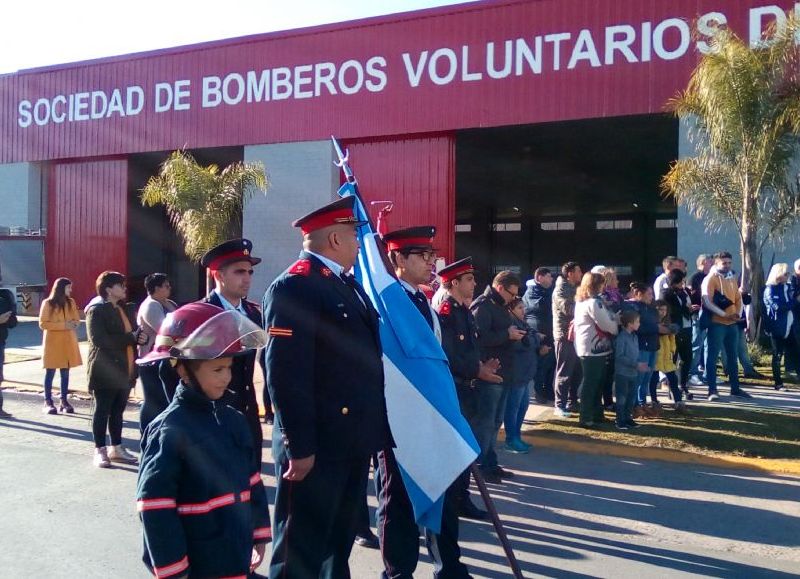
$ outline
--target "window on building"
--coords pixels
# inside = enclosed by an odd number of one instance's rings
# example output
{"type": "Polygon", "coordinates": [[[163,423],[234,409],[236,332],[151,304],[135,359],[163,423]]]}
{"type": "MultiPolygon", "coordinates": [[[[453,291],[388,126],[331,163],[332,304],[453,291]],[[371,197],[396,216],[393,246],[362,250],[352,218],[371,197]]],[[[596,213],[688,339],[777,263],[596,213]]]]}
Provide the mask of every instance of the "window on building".
{"type": "Polygon", "coordinates": [[[491,225],[492,231],[499,232],[517,232],[522,230],[522,223],[495,223],[491,225]]]}
{"type": "Polygon", "coordinates": [[[575,221],[557,221],[555,222],[543,222],[539,225],[543,231],[574,231],[575,227],[575,221]]]}
{"type": "Polygon", "coordinates": [[[657,219],[655,225],[656,229],[668,229],[677,228],[677,219],[657,219]]]}
{"type": "Polygon", "coordinates": [[[629,230],[633,228],[633,220],[597,220],[596,223],[596,230],[629,230]]]}

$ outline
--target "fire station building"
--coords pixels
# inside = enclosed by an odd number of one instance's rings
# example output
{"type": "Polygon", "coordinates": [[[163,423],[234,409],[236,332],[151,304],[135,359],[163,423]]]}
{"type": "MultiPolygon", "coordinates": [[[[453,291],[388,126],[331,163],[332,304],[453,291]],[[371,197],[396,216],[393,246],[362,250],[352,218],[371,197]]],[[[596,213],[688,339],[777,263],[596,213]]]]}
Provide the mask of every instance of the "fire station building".
{"type": "Polygon", "coordinates": [[[271,182],[268,192],[247,202],[241,232],[254,242],[254,254],[264,258],[254,280],[254,299],[297,256],[301,235],[289,225],[293,219],[334,198],[341,180],[330,139],[333,134],[349,148],[351,163],[366,201],[392,201],[390,229],[419,224],[436,224],[439,251],[448,260],[472,254],[485,282],[496,270],[513,269],[526,278],[537,265],[555,267],[567,260],[616,266],[623,280],[651,278],[664,255],[678,253],[692,262],[699,252],[739,248],[735,234],[713,235],[661,193],[659,182],[673,160],[692,153],[685,127],[665,109],[668,100],[683,88],[717,26],[727,26],[756,43],[768,25],[798,8],[794,2],[771,0],[675,0],[666,3],[631,0],[501,0],[475,3],[30,70],[0,76],[0,256],[5,284],[40,286],[64,275],[72,279],[79,304],[92,297],[94,279],[102,269],[122,270],[135,280],[155,270],[170,273],[178,301],[196,299],[202,286],[199,267],[188,262],[162,208],[142,208],[139,192],[172,150],[188,149],[202,164],[262,161],[271,182]]]}

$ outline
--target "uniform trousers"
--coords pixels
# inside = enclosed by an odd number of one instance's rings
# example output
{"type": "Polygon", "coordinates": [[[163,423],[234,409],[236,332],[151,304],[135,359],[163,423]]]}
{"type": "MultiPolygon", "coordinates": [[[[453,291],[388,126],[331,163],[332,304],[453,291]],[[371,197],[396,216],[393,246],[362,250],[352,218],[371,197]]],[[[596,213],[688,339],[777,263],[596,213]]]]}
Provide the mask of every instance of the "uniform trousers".
{"type": "MultiPolygon", "coordinates": [[[[384,579],[411,579],[418,563],[419,553],[419,528],[414,518],[414,513],[393,450],[389,448],[378,453],[378,463],[377,478],[379,482],[379,504],[377,512],[377,526],[384,566],[384,570],[381,575],[384,579]]],[[[440,535],[425,529],[426,544],[434,561],[434,576],[441,579],[469,577],[466,566],[460,562],[460,550],[458,543],[459,521],[455,503],[457,499],[458,486],[455,482],[445,494],[440,535]]]]}
{"type": "Polygon", "coordinates": [[[274,512],[272,553],[269,568],[269,578],[274,579],[345,579],[350,577],[348,561],[355,536],[359,510],[363,501],[364,482],[368,474],[369,454],[362,458],[341,460],[317,460],[312,469],[302,481],[288,481],[282,478],[288,467],[288,460],[276,461],[275,472],[277,481],[274,512]]]}

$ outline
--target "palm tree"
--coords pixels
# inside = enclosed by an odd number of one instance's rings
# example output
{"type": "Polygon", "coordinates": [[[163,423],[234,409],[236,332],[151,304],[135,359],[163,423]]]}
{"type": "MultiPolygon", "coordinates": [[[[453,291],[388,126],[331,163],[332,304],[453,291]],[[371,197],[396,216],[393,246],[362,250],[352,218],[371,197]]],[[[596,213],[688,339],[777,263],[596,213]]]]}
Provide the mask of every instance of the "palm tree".
{"type": "Polygon", "coordinates": [[[234,163],[220,171],[218,165],[200,166],[188,152],[175,150],[162,165],[159,175],[152,177],[142,190],[141,201],[144,206],[164,205],[171,222],[184,241],[186,255],[196,264],[206,251],[236,234],[240,224],[244,203],[257,190],[266,192],[268,181],[263,165],[259,162],[253,163],[234,163]]]}
{"type": "MultiPolygon", "coordinates": [[[[733,224],[739,235],[742,261],[742,288],[759,300],[763,281],[762,254],[766,243],[781,245],[800,218],[797,175],[791,175],[792,163],[799,153],[797,135],[800,128],[800,54],[795,43],[799,23],[790,16],[784,26],[773,26],[759,46],[751,47],[729,30],[721,29],[715,34],[710,52],[702,57],[691,77],[687,89],[669,102],[668,106],[680,117],[694,124],[689,136],[695,145],[697,156],[676,161],[662,180],[662,190],[705,223],[709,231],[717,230],[724,224],[733,224]]],[[[752,308],[756,316],[760,308],[752,308]]]]}

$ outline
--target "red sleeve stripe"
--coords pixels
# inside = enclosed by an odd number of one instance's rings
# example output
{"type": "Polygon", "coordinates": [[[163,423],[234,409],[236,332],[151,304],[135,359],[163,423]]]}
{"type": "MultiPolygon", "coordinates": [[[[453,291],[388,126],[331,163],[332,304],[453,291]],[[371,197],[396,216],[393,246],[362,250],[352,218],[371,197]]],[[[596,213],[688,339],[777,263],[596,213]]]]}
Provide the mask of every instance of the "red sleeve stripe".
{"type": "Polygon", "coordinates": [[[250,477],[249,481],[251,486],[253,486],[261,482],[261,478],[260,473],[255,473],[250,477]]]}
{"type": "Polygon", "coordinates": [[[258,528],[254,529],[253,536],[254,539],[268,539],[272,537],[271,528],[269,527],[258,528]]]}
{"type": "Polygon", "coordinates": [[[230,576],[222,577],[219,579],[247,579],[247,576],[245,575],[239,575],[237,576],[230,576]]]}
{"type": "Polygon", "coordinates": [[[184,556],[180,561],[164,567],[154,567],[155,574],[158,579],[165,578],[181,573],[189,567],[188,556],[184,556]]]}
{"type": "Polygon", "coordinates": [[[156,498],[152,499],[144,499],[137,501],[137,511],[140,512],[151,510],[164,509],[173,509],[176,507],[176,503],[175,499],[169,498],[156,498]]]}
{"type": "MultiPolygon", "coordinates": [[[[191,515],[206,514],[216,509],[237,503],[237,493],[230,493],[209,500],[203,503],[187,504],[183,504],[177,505],[178,513],[182,515],[191,515]]],[[[239,502],[249,502],[251,498],[251,494],[249,490],[238,493],[239,502]]]]}

